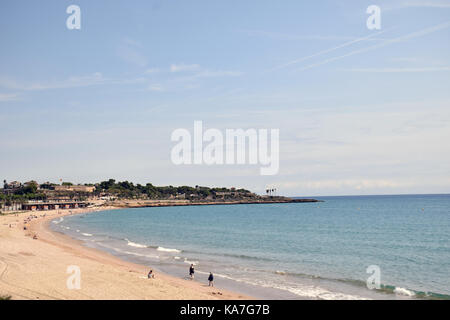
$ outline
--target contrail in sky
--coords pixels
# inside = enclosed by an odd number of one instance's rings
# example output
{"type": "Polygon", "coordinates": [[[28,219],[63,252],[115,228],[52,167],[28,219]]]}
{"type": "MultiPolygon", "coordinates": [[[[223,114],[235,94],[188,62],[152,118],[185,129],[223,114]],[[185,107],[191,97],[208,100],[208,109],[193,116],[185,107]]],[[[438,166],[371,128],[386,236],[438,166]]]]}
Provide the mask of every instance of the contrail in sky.
{"type": "Polygon", "coordinates": [[[309,65],[299,69],[299,71],[302,71],[326,64],[334,61],[342,59],[347,57],[381,48],[391,44],[396,43],[415,38],[429,34],[450,27],[450,21],[434,26],[430,27],[402,36],[389,40],[387,40],[380,44],[374,45],[361,49],[352,51],[346,54],[324,60],[324,61],[309,65]]]}
{"type": "Polygon", "coordinates": [[[388,30],[384,30],[370,35],[366,37],[358,38],[344,43],[338,46],[333,47],[325,50],[320,51],[314,54],[300,58],[278,66],[271,69],[268,71],[272,71],[284,68],[289,66],[306,60],[320,55],[334,51],[338,49],[346,47],[359,42],[367,40],[383,33],[387,31],[388,30]]]}

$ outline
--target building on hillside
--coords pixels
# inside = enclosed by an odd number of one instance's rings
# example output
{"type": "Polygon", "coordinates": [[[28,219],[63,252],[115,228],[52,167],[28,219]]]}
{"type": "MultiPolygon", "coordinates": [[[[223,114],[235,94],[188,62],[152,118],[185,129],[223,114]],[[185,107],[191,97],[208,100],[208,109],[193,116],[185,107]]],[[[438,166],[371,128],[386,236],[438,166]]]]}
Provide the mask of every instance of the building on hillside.
{"type": "Polygon", "coordinates": [[[4,194],[14,194],[16,190],[19,190],[22,186],[23,185],[19,182],[17,181],[13,181],[9,183],[5,182],[4,184],[4,188],[3,190],[4,194]]]}
{"type": "Polygon", "coordinates": [[[19,182],[17,181],[13,181],[9,183],[6,183],[4,186],[5,191],[7,189],[18,189],[23,185],[19,182]]]}
{"type": "Polygon", "coordinates": [[[93,193],[95,190],[95,186],[91,186],[75,185],[56,185],[55,187],[54,185],[54,190],[60,192],[78,192],[93,193]]]}
{"type": "Polygon", "coordinates": [[[39,185],[36,181],[32,180],[30,181],[26,182],[25,181],[24,186],[27,187],[32,185],[39,186],[39,185]]]}

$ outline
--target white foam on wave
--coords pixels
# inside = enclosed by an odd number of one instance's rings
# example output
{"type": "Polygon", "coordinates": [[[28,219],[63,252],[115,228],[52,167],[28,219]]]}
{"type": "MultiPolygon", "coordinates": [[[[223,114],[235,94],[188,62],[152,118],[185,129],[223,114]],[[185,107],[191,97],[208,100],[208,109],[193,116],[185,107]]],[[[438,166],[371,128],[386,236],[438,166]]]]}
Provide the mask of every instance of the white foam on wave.
{"type": "Polygon", "coordinates": [[[126,254],[131,255],[142,257],[158,259],[160,257],[157,255],[145,254],[134,252],[124,250],[98,242],[97,245],[99,245],[106,248],[111,249],[122,254],[126,254]]]}
{"type": "Polygon", "coordinates": [[[181,251],[182,250],[168,248],[160,247],[159,248],[158,246],[157,251],[170,252],[180,253],[181,251]]]}
{"type": "Polygon", "coordinates": [[[407,296],[411,296],[409,297],[415,296],[415,293],[407,289],[399,287],[397,287],[394,289],[394,293],[397,294],[407,296]]]}
{"type": "Polygon", "coordinates": [[[81,233],[82,235],[90,237],[94,235],[87,233],[81,233]]]}
{"type": "Polygon", "coordinates": [[[329,291],[319,287],[309,286],[302,288],[285,288],[281,287],[278,289],[286,290],[290,292],[303,297],[307,297],[315,299],[328,300],[370,300],[370,299],[359,296],[329,291]]]}
{"type": "Polygon", "coordinates": [[[147,248],[147,246],[142,244],[137,243],[129,241],[127,242],[128,246],[130,246],[138,248],[147,248]]]}
{"type": "MultiPolygon", "coordinates": [[[[214,273],[214,277],[215,276],[231,280],[235,280],[235,279],[229,276],[222,274],[218,273],[214,273]]],[[[207,274],[209,274],[208,272],[207,274]]]]}
{"type": "Polygon", "coordinates": [[[195,266],[196,265],[198,265],[198,261],[189,261],[189,260],[185,258],[184,261],[184,263],[191,264],[195,266]]]}
{"type": "Polygon", "coordinates": [[[274,282],[270,281],[269,282],[256,279],[240,278],[236,278],[228,276],[223,274],[216,273],[213,275],[223,278],[252,285],[261,286],[261,287],[270,288],[286,291],[304,298],[318,299],[325,300],[370,300],[370,299],[355,295],[353,295],[337,292],[333,292],[317,286],[302,285],[294,287],[288,286],[284,286],[274,282]]]}
{"type": "Polygon", "coordinates": [[[159,258],[159,256],[158,255],[142,254],[134,252],[126,251],[121,251],[126,254],[133,255],[141,257],[152,258],[159,258]]]}
{"type": "Polygon", "coordinates": [[[60,222],[64,221],[64,218],[62,217],[60,217],[58,221],[54,220],[53,222],[52,220],[52,223],[57,224],[62,223],[60,222]]]}

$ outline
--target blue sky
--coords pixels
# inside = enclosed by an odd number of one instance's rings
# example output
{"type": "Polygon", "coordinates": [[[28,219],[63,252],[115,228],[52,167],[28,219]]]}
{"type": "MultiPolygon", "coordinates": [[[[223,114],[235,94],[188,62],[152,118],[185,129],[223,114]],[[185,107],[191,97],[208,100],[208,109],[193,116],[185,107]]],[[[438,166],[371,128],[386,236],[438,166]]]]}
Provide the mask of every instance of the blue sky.
{"type": "Polygon", "coordinates": [[[262,193],[266,186],[277,187],[280,193],[290,195],[390,194],[395,193],[448,193],[450,189],[450,43],[450,1],[429,0],[399,1],[136,1],[131,3],[123,1],[2,1],[0,8],[0,119],[2,126],[0,145],[0,174],[2,179],[15,180],[94,182],[110,178],[160,185],[197,185],[245,187],[262,193]],[[207,128],[280,128],[280,172],[273,176],[259,176],[259,166],[175,166],[170,160],[171,132],[179,127],[192,130],[194,120],[201,120],[207,128]],[[71,3],[81,7],[81,30],[68,30],[66,9],[71,3]],[[366,8],[373,3],[381,8],[381,30],[368,30],[366,8]]]}

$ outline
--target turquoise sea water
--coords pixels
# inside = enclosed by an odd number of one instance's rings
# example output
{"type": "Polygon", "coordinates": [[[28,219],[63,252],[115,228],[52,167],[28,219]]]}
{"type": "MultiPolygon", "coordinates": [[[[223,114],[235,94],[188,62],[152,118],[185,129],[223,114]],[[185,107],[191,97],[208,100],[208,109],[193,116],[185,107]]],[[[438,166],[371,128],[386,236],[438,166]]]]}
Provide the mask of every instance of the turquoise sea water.
{"type": "Polygon", "coordinates": [[[315,203],[233,205],[145,208],[105,211],[61,218],[52,222],[53,228],[82,240],[88,246],[105,250],[124,259],[143,264],[179,277],[185,277],[190,263],[196,263],[196,280],[205,282],[210,271],[216,274],[216,286],[235,290],[261,298],[291,299],[300,298],[323,299],[345,299],[360,298],[383,299],[450,299],[450,195],[401,195],[387,196],[315,197],[325,202],[315,203]],[[366,280],[371,275],[365,271],[372,265],[380,267],[381,290],[369,290],[366,286],[366,280]]]}

